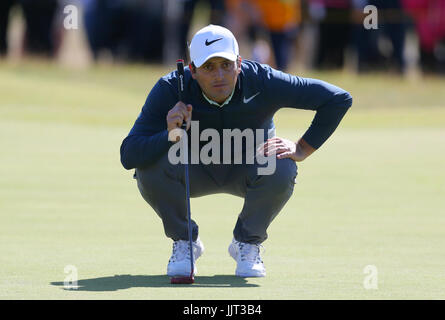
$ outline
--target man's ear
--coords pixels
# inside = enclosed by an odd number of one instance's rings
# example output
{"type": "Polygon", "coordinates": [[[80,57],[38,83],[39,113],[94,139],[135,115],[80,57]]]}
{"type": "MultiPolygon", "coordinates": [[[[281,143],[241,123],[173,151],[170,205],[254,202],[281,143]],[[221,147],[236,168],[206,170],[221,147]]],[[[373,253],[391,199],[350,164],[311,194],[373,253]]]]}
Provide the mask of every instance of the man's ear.
{"type": "Polygon", "coordinates": [[[241,70],[242,57],[240,56],[238,56],[237,61],[237,66],[239,73],[241,70]]]}

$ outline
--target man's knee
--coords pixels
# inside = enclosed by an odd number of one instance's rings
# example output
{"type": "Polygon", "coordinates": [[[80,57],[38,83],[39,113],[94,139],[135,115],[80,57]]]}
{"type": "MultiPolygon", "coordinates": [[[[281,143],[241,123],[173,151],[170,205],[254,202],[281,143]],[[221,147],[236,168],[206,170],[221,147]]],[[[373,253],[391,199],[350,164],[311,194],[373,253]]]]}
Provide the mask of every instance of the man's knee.
{"type": "Polygon", "coordinates": [[[165,154],[154,163],[142,168],[136,168],[135,177],[138,182],[138,186],[145,189],[152,188],[156,188],[161,185],[165,184],[165,179],[181,180],[181,175],[178,169],[178,166],[173,165],[169,162],[168,155],[169,154],[165,154]]]}
{"type": "Polygon", "coordinates": [[[297,164],[291,159],[288,158],[284,159],[276,159],[276,168],[272,174],[263,176],[262,178],[271,190],[281,193],[292,193],[294,186],[296,182],[297,172],[297,164]]]}

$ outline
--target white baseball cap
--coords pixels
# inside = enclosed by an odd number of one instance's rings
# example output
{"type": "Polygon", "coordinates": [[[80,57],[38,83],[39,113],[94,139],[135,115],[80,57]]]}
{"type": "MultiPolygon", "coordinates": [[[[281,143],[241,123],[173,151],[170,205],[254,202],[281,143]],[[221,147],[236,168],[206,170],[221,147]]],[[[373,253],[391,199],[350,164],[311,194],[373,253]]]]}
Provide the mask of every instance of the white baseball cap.
{"type": "Polygon", "coordinates": [[[209,59],[215,57],[222,57],[232,61],[236,61],[239,54],[239,49],[237,41],[231,31],[221,26],[211,24],[199,30],[194,36],[190,45],[190,57],[195,66],[198,68],[209,59]]]}

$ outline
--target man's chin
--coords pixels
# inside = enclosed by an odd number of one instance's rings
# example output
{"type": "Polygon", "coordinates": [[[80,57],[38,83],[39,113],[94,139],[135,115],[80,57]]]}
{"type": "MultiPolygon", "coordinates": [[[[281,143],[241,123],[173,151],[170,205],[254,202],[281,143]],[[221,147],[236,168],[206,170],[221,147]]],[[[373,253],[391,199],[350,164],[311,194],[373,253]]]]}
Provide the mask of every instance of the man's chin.
{"type": "Polygon", "coordinates": [[[223,103],[228,97],[231,94],[227,94],[223,93],[225,94],[215,94],[207,97],[211,100],[219,103],[223,103]]]}

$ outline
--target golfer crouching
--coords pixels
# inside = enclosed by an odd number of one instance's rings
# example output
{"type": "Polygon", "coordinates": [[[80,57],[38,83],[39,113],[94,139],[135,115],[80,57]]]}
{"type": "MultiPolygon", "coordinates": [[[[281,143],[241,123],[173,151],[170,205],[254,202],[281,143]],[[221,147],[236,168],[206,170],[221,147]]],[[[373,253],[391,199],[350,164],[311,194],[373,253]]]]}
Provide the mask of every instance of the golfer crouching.
{"type": "MultiPolygon", "coordinates": [[[[177,72],[173,71],[160,79],[151,90],[142,109],[131,130],[122,143],[120,150],[122,164],[127,169],[135,169],[135,176],[140,193],[145,200],[161,218],[166,236],[173,240],[173,251],[167,266],[167,276],[190,276],[191,268],[184,170],[175,155],[180,152],[178,138],[170,133],[181,127],[183,121],[187,123],[188,154],[190,197],[199,197],[219,193],[226,193],[244,198],[244,202],[233,230],[233,238],[228,251],[237,263],[235,274],[242,277],[262,277],[267,274],[259,251],[267,237],[267,229],[292,195],[297,175],[297,162],[304,160],[322,145],[333,133],[352,103],[352,96],[343,89],[320,80],[299,77],[276,70],[267,65],[241,59],[237,40],[228,29],[215,25],[210,25],[196,32],[189,47],[191,63],[185,68],[184,87],[184,103],[178,100],[177,72]],[[275,136],[274,114],[281,108],[292,108],[316,111],[312,122],[302,137],[293,141],[275,136]]],[[[194,263],[202,254],[204,250],[197,223],[192,220],[192,231],[194,263]]]]}

